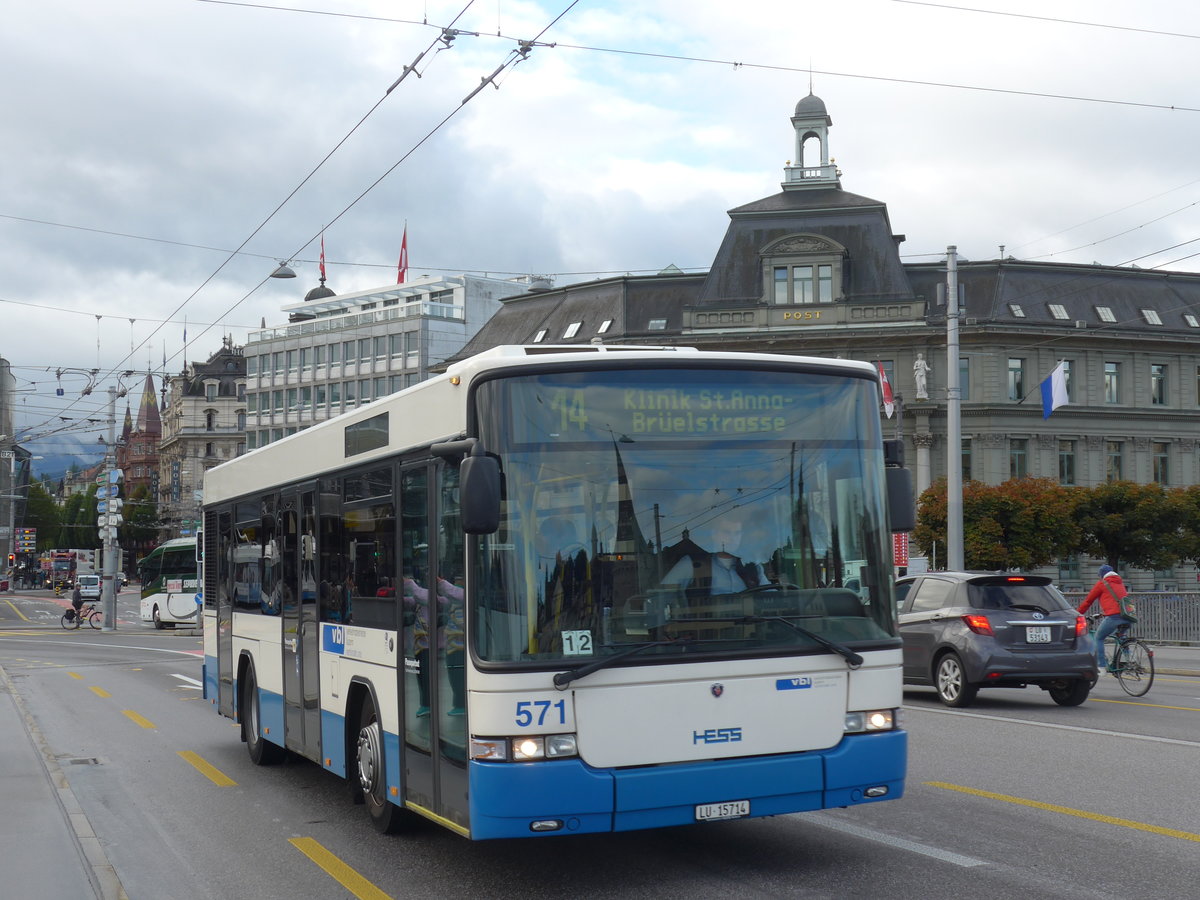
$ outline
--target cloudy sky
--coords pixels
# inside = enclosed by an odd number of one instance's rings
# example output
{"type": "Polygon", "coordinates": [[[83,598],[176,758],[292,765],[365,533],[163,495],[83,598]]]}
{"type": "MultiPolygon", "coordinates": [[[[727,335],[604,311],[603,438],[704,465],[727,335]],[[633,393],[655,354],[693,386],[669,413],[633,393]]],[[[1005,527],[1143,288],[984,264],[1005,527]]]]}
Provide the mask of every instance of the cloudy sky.
{"type": "Polygon", "coordinates": [[[102,417],[112,373],[136,369],[134,396],[147,369],[175,371],[217,349],[227,333],[237,342],[316,284],[320,234],[324,233],[329,286],[339,294],[392,284],[406,222],[411,274],[548,274],[560,285],[616,273],[707,269],[725,230],[728,209],[776,193],[794,146],[789,116],[811,83],[834,119],[830,142],[846,190],[886,202],[906,260],[929,260],[954,243],[965,258],[1016,257],[1200,271],[1200,208],[1200,172],[1194,161],[1200,132],[1200,4],[1186,0],[976,0],[972,6],[887,0],[578,0],[314,0],[291,6],[192,0],[7,0],[0,38],[0,323],[0,354],[13,365],[22,423],[35,435],[102,417]],[[294,259],[295,281],[266,279],[278,259],[294,259]],[[99,368],[95,393],[81,397],[92,368],[99,368]],[[514,65],[519,41],[534,41],[525,59],[514,65]],[[438,38],[451,25],[460,32],[445,48],[438,38]]]}

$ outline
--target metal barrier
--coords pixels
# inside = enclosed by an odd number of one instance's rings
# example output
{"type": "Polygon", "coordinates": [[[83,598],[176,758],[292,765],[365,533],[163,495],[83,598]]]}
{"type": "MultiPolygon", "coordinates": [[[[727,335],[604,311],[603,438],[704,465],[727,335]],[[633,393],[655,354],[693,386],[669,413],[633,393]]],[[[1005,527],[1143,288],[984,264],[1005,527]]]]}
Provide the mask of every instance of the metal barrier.
{"type": "MultiPolygon", "coordinates": [[[[1138,621],[1130,631],[1133,635],[1147,641],[1169,643],[1200,643],[1200,593],[1156,592],[1130,592],[1136,605],[1138,621]]],[[[1077,608],[1087,594],[1084,593],[1064,593],[1065,598],[1077,608]]],[[[1097,603],[1089,611],[1095,611],[1097,603]]]]}

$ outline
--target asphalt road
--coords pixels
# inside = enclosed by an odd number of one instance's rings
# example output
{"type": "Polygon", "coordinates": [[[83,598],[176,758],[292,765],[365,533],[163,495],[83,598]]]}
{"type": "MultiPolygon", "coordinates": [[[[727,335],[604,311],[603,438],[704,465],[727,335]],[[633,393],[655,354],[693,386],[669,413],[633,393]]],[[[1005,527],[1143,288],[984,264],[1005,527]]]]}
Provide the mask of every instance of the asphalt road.
{"type": "MultiPolygon", "coordinates": [[[[967,711],[947,710],[927,688],[906,693],[905,726],[911,734],[907,793],[901,800],[852,809],[630,834],[473,843],[428,823],[394,838],[374,833],[362,808],[349,804],[344,783],[305,761],[264,769],[251,765],[234,725],[200,699],[200,640],[189,634],[156,631],[135,621],[136,594],[126,592],[115,632],[61,631],[51,598],[0,599],[0,662],[24,718],[0,718],[6,734],[32,728],[31,752],[12,759],[21,766],[41,752],[46,787],[77,806],[75,838],[91,855],[36,845],[33,829],[0,828],[0,872],[38,871],[37,900],[78,900],[78,878],[67,876],[76,859],[91,863],[96,896],[158,898],[523,897],[551,897],[1058,898],[1162,898],[1195,896],[1195,859],[1200,837],[1200,800],[1192,787],[1200,759],[1200,677],[1162,674],[1147,697],[1133,700],[1108,678],[1079,709],[1058,708],[1041,690],[985,692],[967,711]],[[101,885],[94,872],[112,872],[112,882],[101,885]]],[[[5,802],[5,822],[43,823],[49,806],[14,808],[5,802]]]]}

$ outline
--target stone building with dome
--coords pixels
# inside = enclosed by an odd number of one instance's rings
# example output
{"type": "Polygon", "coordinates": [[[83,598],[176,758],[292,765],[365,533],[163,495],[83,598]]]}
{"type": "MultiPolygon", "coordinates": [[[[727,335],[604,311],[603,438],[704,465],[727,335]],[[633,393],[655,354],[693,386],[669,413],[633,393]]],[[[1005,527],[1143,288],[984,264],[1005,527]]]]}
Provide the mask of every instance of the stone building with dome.
{"type": "MultiPolygon", "coordinates": [[[[755,351],[859,359],[881,364],[901,402],[901,414],[885,422],[887,436],[902,436],[919,491],[948,470],[946,370],[953,365],[960,377],[962,477],[994,484],[1023,475],[1052,478],[1071,486],[1121,479],[1179,487],[1200,481],[1197,448],[1200,441],[1200,273],[1027,261],[1010,257],[958,262],[958,359],[947,359],[946,261],[906,263],[885,203],[843,190],[842,173],[830,153],[831,117],[821,99],[809,93],[791,115],[792,145],[779,192],[728,210],[728,229],[708,272],[688,275],[672,267],[656,275],[616,277],[512,296],[454,358],[458,359],[502,344],[685,344],[706,349],[755,351]],[[1064,363],[1069,403],[1044,419],[1037,386],[1060,362],[1064,363]]],[[[1126,582],[1141,590],[1174,588],[1197,578],[1193,566],[1160,572],[1131,571],[1126,582]]],[[[1085,560],[1067,559],[1047,572],[1068,588],[1090,582],[1095,567],[1085,560]]]]}

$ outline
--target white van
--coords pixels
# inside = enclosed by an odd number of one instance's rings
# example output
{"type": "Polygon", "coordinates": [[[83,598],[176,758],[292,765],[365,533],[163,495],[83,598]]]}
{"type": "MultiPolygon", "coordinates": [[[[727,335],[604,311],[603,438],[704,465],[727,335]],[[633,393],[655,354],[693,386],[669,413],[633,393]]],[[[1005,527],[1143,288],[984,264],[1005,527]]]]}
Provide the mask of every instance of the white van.
{"type": "Polygon", "coordinates": [[[99,600],[101,596],[101,576],[94,574],[83,574],[77,576],[77,582],[83,600],[99,600]]]}

